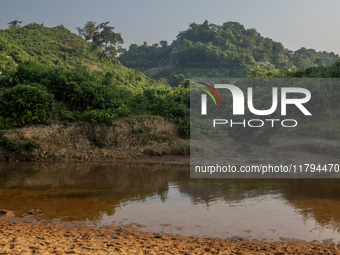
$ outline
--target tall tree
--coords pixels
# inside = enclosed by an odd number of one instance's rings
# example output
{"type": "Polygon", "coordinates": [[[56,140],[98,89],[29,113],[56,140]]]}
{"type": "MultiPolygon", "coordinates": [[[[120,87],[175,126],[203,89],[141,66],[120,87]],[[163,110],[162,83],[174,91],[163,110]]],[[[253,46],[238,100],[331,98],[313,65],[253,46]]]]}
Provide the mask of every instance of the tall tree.
{"type": "Polygon", "coordinates": [[[161,40],[160,43],[160,44],[162,48],[166,48],[168,44],[169,43],[165,40],[161,40]]]}
{"type": "Polygon", "coordinates": [[[9,28],[16,28],[20,27],[20,25],[22,22],[23,21],[16,20],[12,21],[6,24],[9,24],[9,28]]]}
{"type": "Polygon", "coordinates": [[[100,62],[105,53],[110,55],[113,58],[115,58],[121,48],[120,44],[123,44],[124,42],[122,38],[120,33],[117,33],[113,32],[114,28],[115,27],[108,26],[109,21],[104,23],[102,23],[96,27],[97,31],[93,34],[93,38],[92,43],[95,48],[99,48],[102,52],[101,57],[100,55],[99,60],[100,62]]]}
{"type": "Polygon", "coordinates": [[[84,28],[78,27],[75,28],[78,30],[79,35],[84,37],[86,39],[84,40],[89,40],[93,39],[93,36],[96,31],[98,31],[98,28],[96,26],[96,22],[92,21],[88,21],[85,25],[84,28]]]}

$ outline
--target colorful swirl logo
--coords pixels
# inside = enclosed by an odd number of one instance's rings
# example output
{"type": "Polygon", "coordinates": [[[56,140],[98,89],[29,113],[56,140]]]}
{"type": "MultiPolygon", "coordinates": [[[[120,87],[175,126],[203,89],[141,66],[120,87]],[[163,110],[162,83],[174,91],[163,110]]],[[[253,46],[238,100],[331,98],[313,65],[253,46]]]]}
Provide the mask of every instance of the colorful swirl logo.
{"type": "MultiPolygon", "coordinates": [[[[200,84],[205,86],[211,90],[217,97],[218,98],[221,105],[222,106],[223,106],[222,103],[221,99],[219,95],[214,88],[209,85],[204,83],[198,82],[200,84]]],[[[207,90],[203,88],[199,88],[205,92],[210,95],[210,96],[213,100],[216,106],[217,106],[216,100],[215,99],[211,93],[207,90]]]]}

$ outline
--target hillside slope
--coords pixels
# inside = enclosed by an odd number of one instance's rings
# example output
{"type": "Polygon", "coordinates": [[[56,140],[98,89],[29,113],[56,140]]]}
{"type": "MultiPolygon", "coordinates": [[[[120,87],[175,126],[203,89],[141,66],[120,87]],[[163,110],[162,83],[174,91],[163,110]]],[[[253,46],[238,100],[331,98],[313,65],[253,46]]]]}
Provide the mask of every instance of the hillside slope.
{"type": "Polygon", "coordinates": [[[129,86],[134,88],[143,87],[150,87],[150,85],[162,86],[158,83],[139,72],[122,66],[117,59],[106,56],[100,62],[98,61],[101,51],[97,49],[93,49],[91,44],[78,35],[74,34],[62,25],[56,27],[48,28],[38,24],[34,23],[20,28],[16,28],[0,30],[0,70],[11,69],[15,68],[19,64],[29,61],[39,62],[42,65],[69,68],[85,68],[91,71],[104,72],[102,73],[110,72],[115,78],[116,83],[120,85],[129,86]]]}
{"type": "Polygon", "coordinates": [[[133,70],[123,66],[118,60],[106,54],[98,61],[102,51],[92,48],[91,44],[61,25],[53,28],[47,28],[36,23],[19,28],[0,30],[0,129],[15,128],[33,124],[42,124],[47,125],[54,121],[62,121],[67,122],[82,121],[112,125],[113,121],[135,114],[158,115],[163,117],[167,120],[178,124],[182,135],[187,137],[189,121],[188,96],[189,88],[172,88],[162,83],[149,78],[139,71],[133,70]]]}
{"type": "MultiPolygon", "coordinates": [[[[241,77],[247,74],[250,69],[259,66],[268,70],[283,69],[289,67],[293,69],[303,69],[307,67],[328,65],[335,62],[340,59],[335,53],[317,52],[312,49],[302,48],[294,52],[287,49],[279,42],[276,42],[269,38],[265,38],[255,29],[245,29],[244,26],[236,22],[227,22],[221,25],[211,24],[206,21],[202,24],[191,23],[187,30],[179,33],[174,41],[169,45],[164,41],[160,41],[160,45],[156,43],[150,46],[145,43],[140,46],[132,44],[129,49],[119,56],[121,63],[128,67],[144,71],[155,78],[166,77],[171,79],[171,75],[183,75],[187,78],[194,77],[241,77]],[[155,74],[151,68],[159,67],[155,74]]],[[[169,82],[176,82],[173,79],[169,82]]]]}

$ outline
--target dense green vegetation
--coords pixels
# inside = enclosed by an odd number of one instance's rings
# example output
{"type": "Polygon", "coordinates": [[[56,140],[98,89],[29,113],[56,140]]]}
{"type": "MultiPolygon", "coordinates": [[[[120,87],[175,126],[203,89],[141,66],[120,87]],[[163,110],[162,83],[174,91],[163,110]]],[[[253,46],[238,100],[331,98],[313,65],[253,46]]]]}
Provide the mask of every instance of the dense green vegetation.
{"type": "Polygon", "coordinates": [[[274,71],[269,71],[258,67],[251,69],[246,77],[249,78],[283,78],[287,77],[296,78],[340,78],[340,60],[328,66],[312,67],[301,69],[294,71],[290,68],[283,69],[274,71]]]}
{"type": "Polygon", "coordinates": [[[102,73],[90,73],[86,68],[79,68],[69,69],[61,67],[49,66],[31,61],[19,64],[18,68],[8,71],[4,71],[0,78],[0,128],[5,129],[13,127],[19,127],[29,124],[48,124],[54,119],[59,119],[67,122],[81,120],[96,123],[106,123],[111,125],[115,119],[133,114],[148,113],[162,116],[169,120],[179,124],[182,135],[188,138],[189,114],[189,89],[182,87],[173,88],[158,84],[158,86],[147,86],[135,88],[122,85],[114,74],[110,72],[102,73]]]}
{"type": "Polygon", "coordinates": [[[144,44],[140,46],[133,44],[124,52],[118,57],[123,65],[140,70],[145,70],[152,67],[163,66],[173,66],[173,70],[164,70],[156,74],[152,74],[154,78],[166,77],[171,85],[177,85],[174,81],[174,76],[182,74],[187,78],[198,77],[242,77],[247,74],[249,70],[258,66],[269,71],[273,70],[282,69],[289,67],[293,69],[302,69],[312,66],[320,66],[329,65],[339,60],[339,56],[333,53],[321,52],[317,52],[312,49],[302,48],[294,52],[284,48],[282,44],[271,39],[262,37],[254,28],[245,30],[244,26],[236,22],[227,22],[221,25],[210,24],[206,21],[202,24],[191,23],[187,30],[179,33],[176,39],[170,45],[165,41],[151,45],[144,44]]]}
{"type": "Polygon", "coordinates": [[[189,137],[189,94],[188,82],[178,87],[172,88],[162,83],[154,81],[140,72],[129,69],[121,65],[118,60],[107,54],[103,55],[100,62],[98,60],[102,53],[100,49],[93,48],[91,44],[62,26],[47,28],[37,24],[31,24],[24,27],[0,30],[0,89],[0,129],[7,129],[32,124],[48,124],[55,120],[61,120],[65,122],[78,121],[88,121],[94,123],[106,123],[110,126],[115,119],[128,116],[132,114],[146,114],[159,115],[170,121],[178,124],[183,137],[189,137]]]}
{"type": "Polygon", "coordinates": [[[97,62],[103,53],[100,47],[102,42],[99,37],[105,29],[111,31],[111,27],[102,24],[102,31],[98,32],[97,37],[97,42],[95,46],[83,39],[77,35],[72,33],[62,25],[56,27],[48,28],[38,24],[34,23],[20,28],[15,27],[11,29],[0,30],[0,60],[1,64],[0,68],[12,68],[17,64],[25,61],[34,59],[42,63],[49,65],[54,65],[68,67],[79,67],[86,66],[91,68],[91,70],[110,70],[119,68],[123,72],[135,74],[132,70],[117,65],[117,61],[107,55],[101,62],[97,62]]]}
{"type": "MultiPolygon", "coordinates": [[[[140,47],[157,51],[163,51],[163,56],[157,64],[167,64],[167,53],[175,61],[182,73],[174,76],[168,81],[176,86],[170,87],[165,80],[156,81],[135,70],[124,67],[112,54],[103,53],[102,49],[94,48],[92,43],[72,33],[61,25],[53,28],[48,28],[38,24],[31,24],[0,31],[0,129],[9,129],[34,124],[42,124],[47,125],[56,120],[65,122],[82,121],[112,125],[114,120],[134,115],[158,115],[179,125],[180,135],[189,138],[190,84],[186,78],[195,74],[222,77],[228,76],[230,71],[226,66],[230,60],[240,73],[247,72],[249,78],[302,77],[322,78],[331,77],[340,77],[340,62],[324,66],[317,66],[296,70],[289,67],[279,70],[271,64],[259,61],[274,61],[278,54],[283,54],[288,59],[282,67],[291,64],[296,67],[295,55],[271,40],[260,36],[255,30],[247,30],[237,23],[229,23],[219,26],[205,23],[201,25],[191,24],[189,30],[181,33],[177,40],[168,46],[164,40],[160,46],[137,46],[135,53],[139,52],[140,47]],[[241,61],[240,55],[233,55],[227,49],[225,53],[220,53],[211,58],[202,51],[198,53],[193,50],[190,56],[190,47],[184,49],[183,42],[194,45],[214,48],[218,42],[221,48],[236,49],[255,61],[250,64],[241,61]],[[204,63],[219,68],[198,68],[203,58],[204,63]],[[195,60],[196,68],[185,68],[184,64],[190,64],[189,60],[195,60]],[[184,51],[176,57],[173,52],[175,46],[184,51]],[[265,57],[261,58],[254,54],[266,50],[265,57]],[[241,42],[246,38],[252,41],[250,45],[241,42]],[[272,44],[271,50],[268,50],[268,43],[272,44]],[[231,33],[236,39],[231,39],[231,33]],[[277,53],[274,49],[280,49],[277,53]]],[[[307,107],[320,113],[320,117],[327,119],[327,110],[339,108],[338,100],[340,93],[336,87],[319,86],[311,89],[316,103],[307,107]]],[[[258,130],[229,131],[230,135],[237,140],[244,139],[248,141],[265,143],[277,130],[265,128],[258,130]]],[[[260,109],[267,109],[271,101],[271,87],[264,84],[256,88],[254,96],[256,100],[255,105],[260,109]]],[[[308,57],[310,65],[315,65],[317,56],[329,64],[339,57],[332,54],[315,52],[308,57]]],[[[120,58],[124,62],[132,51],[127,51],[120,58]]],[[[148,63],[148,54],[146,54],[144,63],[148,63]]],[[[135,60],[139,61],[143,56],[136,56],[135,60]]],[[[231,109],[224,109],[228,115],[231,109]]],[[[197,89],[198,96],[202,93],[197,89]]],[[[232,100],[225,97],[224,101],[232,100]]],[[[338,119],[340,115],[333,115],[338,119]]],[[[7,143],[4,139],[1,143],[7,143]]]]}

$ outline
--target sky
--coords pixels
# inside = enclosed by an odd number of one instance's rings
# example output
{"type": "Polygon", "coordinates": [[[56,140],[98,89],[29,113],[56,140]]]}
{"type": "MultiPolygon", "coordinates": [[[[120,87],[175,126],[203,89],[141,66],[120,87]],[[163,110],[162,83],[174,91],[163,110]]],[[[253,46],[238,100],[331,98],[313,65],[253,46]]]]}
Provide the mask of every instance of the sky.
{"type": "Polygon", "coordinates": [[[206,19],[210,23],[221,25],[226,22],[231,21],[239,22],[246,28],[255,28],[261,35],[282,43],[288,50],[297,50],[302,47],[340,54],[340,0],[334,0],[211,0],[97,0],[2,0],[0,12],[0,29],[8,29],[8,22],[15,20],[23,21],[22,26],[34,22],[50,27],[62,24],[72,32],[77,33],[76,27],[83,27],[87,21],[94,21],[98,24],[109,21],[111,26],[115,27],[115,32],[121,34],[125,42],[123,47],[127,48],[133,43],[140,45],[145,41],[150,45],[166,39],[170,44],[175,39],[179,32],[188,29],[190,23],[202,24],[206,19]]]}

